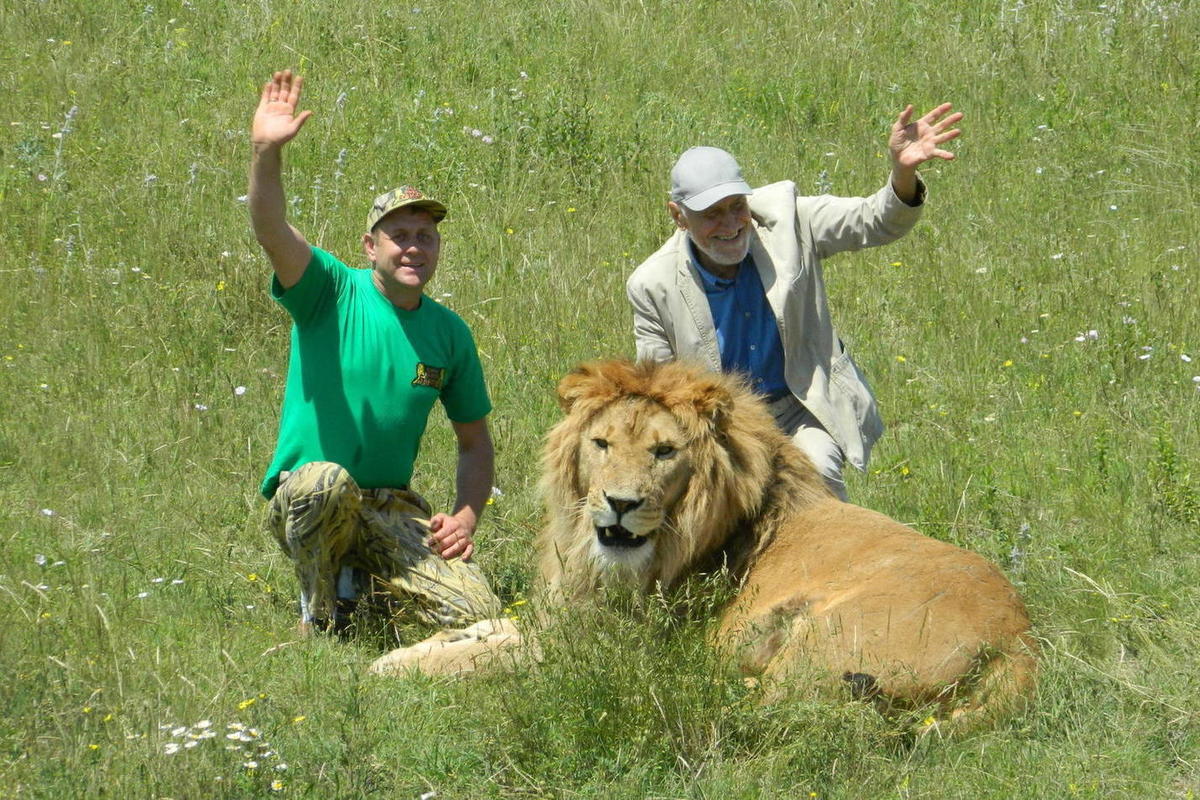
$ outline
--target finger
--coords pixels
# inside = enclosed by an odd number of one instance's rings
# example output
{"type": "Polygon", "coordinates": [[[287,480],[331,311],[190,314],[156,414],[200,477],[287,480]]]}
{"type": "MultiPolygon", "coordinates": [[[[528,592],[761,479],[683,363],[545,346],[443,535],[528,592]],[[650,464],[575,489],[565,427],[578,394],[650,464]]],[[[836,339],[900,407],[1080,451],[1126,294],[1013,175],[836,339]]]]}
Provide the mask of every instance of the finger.
{"type": "Polygon", "coordinates": [[[453,527],[444,527],[431,534],[433,540],[444,545],[456,540],[465,536],[460,529],[453,527]]]}
{"type": "Polygon", "coordinates": [[[313,112],[310,110],[306,110],[296,117],[294,122],[293,133],[298,132],[307,120],[312,116],[313,112]]]}
{"type": "Polygon", "coordinates": [[[926,113],[920,120],[930,124],[952,109],[952,103],[943,103],[926,113]]]}
{"type": "Polygon", "coordinates": [[[961,134],[961,130],[956,128],[952,130],[944,132],[934,137],[934,143],[939,145],[956,138],[961,134]]]}
{"type": "Polygon", "coordinates": [[[460,556],[463,561],[469,560],[473,554],[475,549],[473,542],[468,542],[460,556]]]}
{"type": "Polygon", "coordinates": [[[955,113],[938,122],[935,126],[935,130],[944,130],[955,125],[962,120],[963,116],[962,112],[955,112],[955,113]]]}
{"type": "Polygon", "coordinates": [[[272,101],[278,101],[286,97],[287,85],[290,81],[290,71],[276,71],[273,76],[273,84],[272,101]]]}
{"type": "Polygon", "coordinates": [[[439,554],[443,559],[448,560],[461,553],[466,544],[461,540],[456,539],[452,542],[448,543],[440,549],[439,554]]]}
{"type": "Polygon", "coordinates": [[[298,104],[301,95],[303,83],[303,77],[298,75],[294,77],[294,78],[289,88],[288,98],[288,102],[294,106],[298,104]]]}
{"type": "Polygon", "coordinates": [[[894,127],[897,129],[901,129],[908,125],[913,113],[914,108],[910,103],[901,112],[898,117],[894,127]]]}

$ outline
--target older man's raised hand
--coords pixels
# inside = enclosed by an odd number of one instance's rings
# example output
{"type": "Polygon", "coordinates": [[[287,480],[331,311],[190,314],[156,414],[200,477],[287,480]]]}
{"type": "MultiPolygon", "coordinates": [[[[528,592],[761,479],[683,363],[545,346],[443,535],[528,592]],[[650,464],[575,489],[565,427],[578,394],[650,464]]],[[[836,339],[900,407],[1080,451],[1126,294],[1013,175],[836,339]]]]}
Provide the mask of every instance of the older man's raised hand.
{"type": "Polygon", "coordinates": [[[942,103],[919,118],[913,119],[913,106],[909,105],[901,112],[892,126],[888,142],[892,165],[892,185],[900,199],[909,204],[917,202],[917,166],[935,158],[952,161],[956,155],[940,146],[959,136],[962,130],[952,127],[964,117],[960,111],[951,113],[951,103],[942,103]]]}
{"type": "Polygon", "coordinates": [[[941,145],[959,136],[962,131],[952,127],[964,117],[961,112],[949,113],[953,106],[949,103],[943,103],[917,119],[913,119],[913,106],[909,105],[902,111],[893,125],[888,143],[893,165],[902,168],[914,169],[921,164],[934,158],[951,160],[956,157],[952,152],[942,149],[941,145]]]}

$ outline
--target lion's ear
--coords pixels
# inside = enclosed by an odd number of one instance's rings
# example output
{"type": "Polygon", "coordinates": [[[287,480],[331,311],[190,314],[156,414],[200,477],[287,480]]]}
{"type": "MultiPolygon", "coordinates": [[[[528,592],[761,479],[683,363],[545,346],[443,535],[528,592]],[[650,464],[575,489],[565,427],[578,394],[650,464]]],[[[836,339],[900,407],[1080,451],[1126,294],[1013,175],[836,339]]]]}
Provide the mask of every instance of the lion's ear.
{"type": "Polygon", "coordinates": [[[593,381],[594,376],[588,374],[584,366],[569,373],[561,379],[557,387],[557,396],[560,407],[564,413],[569,414],[576,401],[585,396],[589,393],[589,387],[593,381]]]}
{"type": "Polygon", "coordinates": [[[710,425],[714,432],[722,429],[732,413],[734,402],[733,396],[722,378],[715,376],[707,376],[681,384],[675,391],[671,406],[685,405],[691,407],[700,418],[710,425]]]}
{"type": "Polygon", "coordinates": [[[558,401],[563,412],[569,414],[577,402],[584,399],[592,400],[607,401],[618,393],[617,381],[619,377],[611,373],[621,369],[623,365],[615,361],[594,361],[582,364],[561,379],[557,388],[558,401]]]}

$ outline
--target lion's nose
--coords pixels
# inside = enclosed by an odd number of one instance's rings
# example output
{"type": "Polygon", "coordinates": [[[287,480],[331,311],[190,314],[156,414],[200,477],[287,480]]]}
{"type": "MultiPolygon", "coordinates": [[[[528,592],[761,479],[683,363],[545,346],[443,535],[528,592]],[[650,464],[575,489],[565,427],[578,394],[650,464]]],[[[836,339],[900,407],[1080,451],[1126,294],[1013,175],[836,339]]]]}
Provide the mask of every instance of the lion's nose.
{"type": "Polygon", "coordinates": [[[605,498],[610,507],[615,512],[620,516],[625,514],[641,506],[643,501],[640,499],[635,499],[623,498],[611,496],[606,493],[605,498]]]}

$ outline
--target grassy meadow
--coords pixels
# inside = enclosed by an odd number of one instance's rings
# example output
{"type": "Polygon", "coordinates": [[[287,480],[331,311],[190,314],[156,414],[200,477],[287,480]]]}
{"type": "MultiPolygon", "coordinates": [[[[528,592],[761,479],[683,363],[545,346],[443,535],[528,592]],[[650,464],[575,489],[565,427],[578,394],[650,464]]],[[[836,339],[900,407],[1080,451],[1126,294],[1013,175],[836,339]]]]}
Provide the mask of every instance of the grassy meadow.
{"type": "MultiPolygon", "coordinates": [[[[0,282],[0,798],[386,797],[391,798],[1194,798],[1200,791],[1200,384],[1200,6],[1184,1],[850,0],[443,2],[0,0],[0,282]],[[1030,711],[985,734],[908,746],[867,707],[816,698],[763,707],[708,655],[701,626],[652,610],[644,620],[584,613],[550,635],[542,669],[466,682],[371,678],[364,667],[389,644],[384,636],[298,641],[292,567],[264,532],[258,484],[272,452],[285,373],[289,319],[267,296],[269,267],[251,235],[245,205],[249,121],[263,80],[283,66],[302,72],[313,118],[284,154],[291,222],[349,263],[365,264],[357,241],[372,196],[401,182],[419,185],[451,206],[433,293],[473,326],[493,394],[498,494],[479,533],[479,559],[506,602],[519,604],[530,587],[540,438],[558,416],[552,387],[580,359],[634,353],[624,279],[668,235],[667,172],[680,151],[701,142],[731,149],[753,185],[791,178],[806,193],[869,194],[887,177],[886,130],[906,102],[923,111],[946,99],[966,114],[954,161],[928,166],[924,221],[896,245],[831,258],[825,268],[835,320],[875,388],[888,427],[867,474],[849,477],[852,499],[999,562],[1025,595],[1043,648],[1041,693],[1030,711]]],[[[452,500],[453,436],[437,415],[426,438],[415,486],[439,506],[452,500]]]]}

